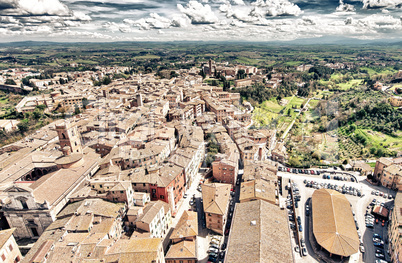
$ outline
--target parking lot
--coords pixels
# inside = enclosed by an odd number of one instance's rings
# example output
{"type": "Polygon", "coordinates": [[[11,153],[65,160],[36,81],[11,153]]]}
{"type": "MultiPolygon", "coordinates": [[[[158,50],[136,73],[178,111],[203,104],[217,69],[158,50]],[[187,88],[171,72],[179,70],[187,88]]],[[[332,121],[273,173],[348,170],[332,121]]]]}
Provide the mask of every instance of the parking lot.
{"type": "MultiPolygon", "coordinates": [[[[349,262],[376,262],[376,250],[378,250],[377,256],[382,253],[387,261],[390,257],[387,253],[387,222],[385,221],[383,226],[380,220],[374,224],[372,228],[366,228],[366,209],[371,215],[371,208],[367,209],[368,205],[372,202],[373,198],[377,199],[380,206],[382,202],[384,206],[390,208],[393,204],[393,198],[389,199],[389,194],[393,197],[395,193],[388,189],[381,187],[373,186],[366,182],[363,177],[357,175],[351,176],[341,174],[326,172],[318,174],[304,173],[294,174],[291,169],[290,172],[277,172],[283,179],[282,183],[284,188],[290,178],[298,190],[296,195],[300,196],[300,200],[294,210],[297,216],[293,215],[295,221],[290,221],[293,225],[298,225],[296,217],[300,215],[300,222],[302,226],[302,231],[299,231],[298,226],[293,232],[292,245],[296,262],[319,262],[318,258],[315,256],[309,243],[308,231],[313,231],[308,228],[306,212],[306,203],[316,189],[323,188],[336,190],[344,194],[351,204],[359,234],[361,237],[361,241],[364,245],[364,253],[359,253],[351,256],[349,262]],[[300,244],[297,238],[303,238],[307,251],[307,256],[302,256],[302,253],[297,253],[295,247],[300,244]],[[373,234],[377,233],[384,242],[384,249],[375,247],[373,241],[373,234]],[[324,174],[330,175],[330,179],[324,179],[324,174]],[[375,194],[378,190],[378,195],[372,195],[372,191],[375,194]],[[335,179],[334,176],[343,177],[335,179]],[[380,192],[383,192],[383,196],[380,196],[380,192]]],[[[288,191],[284,190],[282,194],[281,203],[285,208],[289,205],[288,196],[288,191]]],[[[311,217],[311,206],[308,212],[311,217]]]]}

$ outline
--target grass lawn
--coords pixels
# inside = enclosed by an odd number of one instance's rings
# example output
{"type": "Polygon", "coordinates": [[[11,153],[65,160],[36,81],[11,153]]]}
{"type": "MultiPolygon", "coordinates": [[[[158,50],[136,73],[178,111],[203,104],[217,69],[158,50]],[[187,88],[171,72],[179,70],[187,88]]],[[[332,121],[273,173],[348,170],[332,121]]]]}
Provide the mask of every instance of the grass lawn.
{"type": "Polygon", "coordinates": [[[387,67],[386,67],[379,71],[377,71],[371,68],[366,67],[362,67],[359,69],[367,70],[367,71],[370,76],[378,74],[379,75],[393,74],[397,72],[397,71],[391,68],[387,67]]]}
{"type": "Polygon", "coordinates": [[[4,105],[8,103],[8,101],[9,101],[7,97],[0,97],[0,104],[4,105]]]}
{"type": "Polygon", "coordinates": [[[270,111],[276,113],[278,113],[284,108],[280,105],[279,105],[276,99],[277,98],[272,98],[272,99],[265,101],[264,102],[260,104],[260,106],[262,109],[270,111]]]}
{"type": "Polygon", "coordinates": [[[258,108],[258,107],[254,109],[253,114],[253,119],[255,123],[256,126],[260,125],[261,126],[265,126],[269,124],[275,119],[278,117],[278,114],[262,108],[258,108]]]}
{"type": "Polygon", "coordinates": [[[311,99],[309,103],[309,108],[312,109],[313,109],[319,104],[320,100],[317,100],[311,99]]]}
{"type": "Polygon", "coordinates": [[[136,56],[135,59],[160,59],[160,56],[152,55],[153,54],[149,54],[141,56],[136,56]]]}
{"type": "Polygon", "coordinates": [[[298,66],[303,64],[303,62],[301,61],[287,61],[289,62],[285,62],[284,65],[289,66],[298,66]]]}
{"type": "Polygon", "coordinates": [[[369,139],[369,143],[373,145],[373,146],[380,147],[382,146],[389,149],[394,150],[401,150],[402,148],[402,134],[398,134],[400,135],[396,137],[389,136],[380,132],[364,129],[359,130],[369,139]]]}
{"type": "Polygon", "coordinates": [[[356,86],[361,85],[363,80],[361,79],[354,79],[349,81],[345,83],[342,83],[336,85],[340,87],[340,88],[344,90],[348,90],[352,88],[353,87],[358,87],[356,86]]]}

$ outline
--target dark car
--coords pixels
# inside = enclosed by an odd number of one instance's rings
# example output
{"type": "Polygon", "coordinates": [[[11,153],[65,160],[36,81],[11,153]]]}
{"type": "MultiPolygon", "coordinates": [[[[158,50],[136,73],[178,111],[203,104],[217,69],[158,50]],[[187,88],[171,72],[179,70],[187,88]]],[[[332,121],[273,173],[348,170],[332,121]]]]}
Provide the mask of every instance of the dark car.
{"type": "Polygon", "coordinates": [[[384,245],[380,243],[374,243],[374,246],[380,248],[384,248],[384,245]]]}
{"type": "Polygon", "coordinates": [[[208,262],[216,262],[217,260],[217,258],[210,256],[209,255],[208,262]]]}
{"type": "Polygon", "coordinates": [[[219,258],[222,259],[225,257],[225,251],[223,251],[219,253],[219,258]]]}
{"type": "Polygon", "coordinates": [[[373,234],[373,238],[377,238],[382,239],[382,238],[379,234],[375,233],[373,234]]]}
{"type": "Polygon", "coordinates": [[[317,175],[318,175],[322,174],[318,171],[316,171],[317,175]]]}
{"type": "Polygon", "coordinates": [[[301,220],[300,216],[297,216],[297,221],[299,225],[301,224],[301,220]]]}
{"type": "Polygon", "coordinates": [[[226,243],[223,243],[221,247],[221,250],[225,250],[227,245],[226,243]]]}

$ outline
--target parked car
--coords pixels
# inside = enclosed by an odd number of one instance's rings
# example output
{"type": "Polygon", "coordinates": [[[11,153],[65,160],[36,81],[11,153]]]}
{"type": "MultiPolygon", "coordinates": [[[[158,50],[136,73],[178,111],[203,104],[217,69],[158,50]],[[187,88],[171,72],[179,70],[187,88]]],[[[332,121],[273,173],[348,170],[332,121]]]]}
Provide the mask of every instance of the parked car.
{"type": "Polygon", "coordinates": [[[295,246],[295,251],[296,253],[300,253],[300,249],[298,245],[295,246]]]}
{"type": "Polygon", "coordinates": [[[303,230],[302,225],[299,225],[299,232],[302,232],[303,230]]]}
{"type": "Polygon", "coordinates": [[[304,246],[302,249],[302,254],[303,256],[307,256],[307,250],[304,246]]]}
{"type": "Polygon", "coordinates": [[[219,250],[219,245],[215,244],[210,244],[210,247],[208,248],[213,248],[219,250]]]}
{"type": "Polygon", "coordinates": [[[364,253],[365,251],[364,245],[362,242],[359,247],[361,253],[364,253]]]}
{"type": "Polygon", "coordinates": [[[380,254],[376,253],[375,255],[376,257],[381,259],[385,259],[385,258],[384,254],[380,254]]]}
{"type": "Polygon", "coordinates": [[[380,243],[374,243],[374,245],[375,247],[384,248],[384,245],[380,243]]]}
{"type": "Polygon", "coordinates": [[[226,243],[223,243],[221,247],[221,250],[225,250],[227,245],[226,243]]]}
{"type": "Polygon", "coordinates": [[[382,238],[379,234],[375,233],[373,234],[373,238],[377,238],[382,239],[382,238]]]}

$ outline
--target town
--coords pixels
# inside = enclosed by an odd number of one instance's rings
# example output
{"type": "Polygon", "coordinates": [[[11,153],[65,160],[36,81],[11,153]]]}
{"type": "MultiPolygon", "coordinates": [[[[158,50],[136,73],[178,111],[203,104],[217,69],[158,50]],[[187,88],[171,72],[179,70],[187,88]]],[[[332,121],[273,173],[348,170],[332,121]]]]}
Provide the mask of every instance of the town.
{"type": "MultiPolygon", "coordinates": [[[[0,255],[2,262],[153,262],[158,263],[235,262],[401,262],[402,255],[402,152],[398,151],[394,156],[380,156],[379,150],[374,150],[368,161],[350,158],[344,163],[330,162],[332,157],[322,158],[322,166],[303,166],[289,147],[295,148],[299,117],[304,116],[322,102],[323,98],[294,95],[291,99],[279,98],[277,106],[283,105],[286,119],[280,127],[266,125],[255,112],[263,109],[246,99],[247,89],[254,85],[260,85],[269,90],[279,89],[287,80],[287,73],[250,66],[208,59],[191,68],[147,73],[133,72],[129,66],[96,66],[95,70],[59,72],[49,76],[33,68],[11,68],[3,71],[0,77],[0,90],[23,95],[0,125],[3,137],[11,140],[0,149],[1,250],[0,255]],[[15,132],[24,134],[13,142],[7,134],[15,132]],[[52,119],[32,130],[45,115],[52,119]],[[128,76],[124,78],[109,78],[120,74],[128,76]]],[[[325,63],[321,67],[327,69],[352,69],[355,65],[346,63],[325,63]]],[[[389,96],[389,104],[397,108],[402,106],[402,97],[396,93],[389,96]]],[[[380,80],[367,84],[377,91],[388,90],[380,80]]],[[[295,72],[307,72],[315,65],[304,64],[295,67],[295,72]]],[[[294,84],[299,93],[308,85],[306,80],[294,84]]],[[[351,148],[343,148],[345,161],[351,148]]],[[[392,79],[402,79],[401,70],[392,79]]],[[[326,136],[328,142],[336,136],[326,136]]],[[[370,155],[363,147],[360,152],[370,155]]]]}

